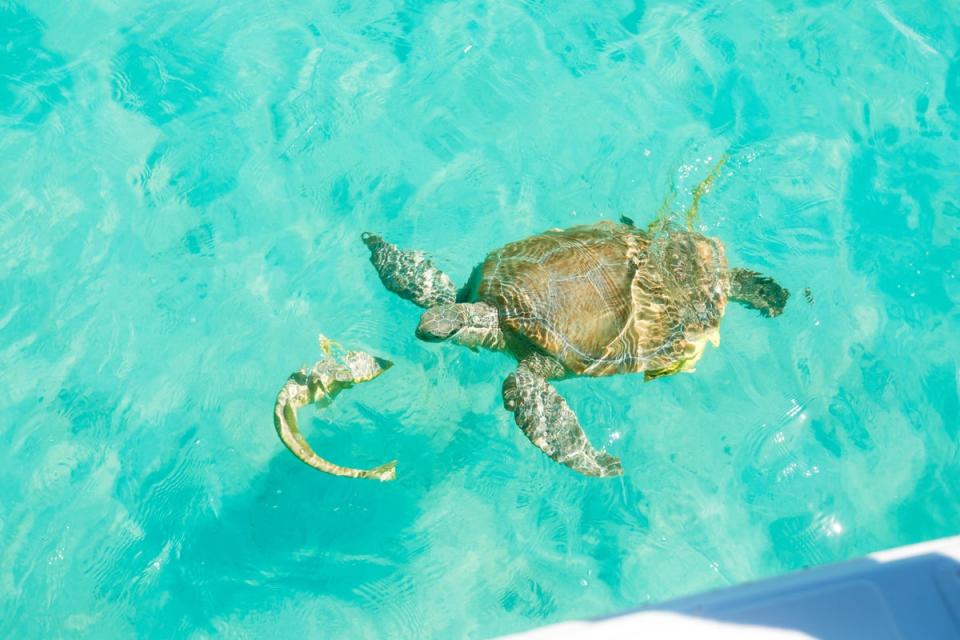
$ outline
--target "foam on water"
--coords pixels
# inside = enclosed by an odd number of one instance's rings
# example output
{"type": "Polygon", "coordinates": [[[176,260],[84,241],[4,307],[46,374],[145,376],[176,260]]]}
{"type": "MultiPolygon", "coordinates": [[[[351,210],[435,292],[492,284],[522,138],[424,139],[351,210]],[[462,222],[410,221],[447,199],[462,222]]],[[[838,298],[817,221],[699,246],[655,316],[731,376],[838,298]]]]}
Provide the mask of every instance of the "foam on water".
{"type": "Polygon", "coordinates": [[[480,637],[615,610],[960,531],[960,144],[960,10],[953,4],[894,1],[863,3],[612,2],[604,3],[369,1],[210,2],[7,2],[0,2],[0,545],[0,635],[7,637],[480,637]],[[695,372],[644,384],[640,375],[558,383],[593,439],[624,460],[622,481],[580,478],[533,449],[501,406],[500,385],[512,366],[508,358],[415,341],[417,310],[381,287],[359,235],[376,230],[403,247],[425,249],[459,283],[487,250],[543,229],[628,215],[643,224],[672,191],[681,211],[695,186],[724,152],[731,158],[700,207],[703,229],[725,241],[730,262],[771,273],[794,293],[784,315],[771,321],[736,305],[727,310],[720,349],[708,349],[695,372]],[[327,477],[298,462],[278,442],[270,421],[274,396],[289,372],[316,359],[318,332],[397,363],[384,377],[348,392],[323,412],[302,411],[301,426],[327,457],[357,467],[399,458],[399,480],[384,484],[327,477]]]}

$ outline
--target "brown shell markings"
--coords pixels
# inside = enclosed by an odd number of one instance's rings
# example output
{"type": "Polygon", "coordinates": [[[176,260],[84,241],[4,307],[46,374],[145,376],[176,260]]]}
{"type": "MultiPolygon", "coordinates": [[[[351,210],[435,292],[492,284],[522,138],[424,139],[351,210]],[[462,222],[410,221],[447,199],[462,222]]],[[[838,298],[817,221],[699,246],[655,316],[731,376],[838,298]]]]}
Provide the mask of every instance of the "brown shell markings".
{"type": "Polygon", "coordinates": [[[471,298],[498,307],[508,343],[518,358],[533,349],[556,357],[571,374],[598,376],[647,370],[649,377],[690,368],[702,351],[705,339],[713,339],[726,304],[726,262],[720,242],[692,232],[673,229],[653,235],[630,225],[603,222],[561,230],[553,230],[509,244],[489,254],[481,267],[480,278],[471,298]]]}

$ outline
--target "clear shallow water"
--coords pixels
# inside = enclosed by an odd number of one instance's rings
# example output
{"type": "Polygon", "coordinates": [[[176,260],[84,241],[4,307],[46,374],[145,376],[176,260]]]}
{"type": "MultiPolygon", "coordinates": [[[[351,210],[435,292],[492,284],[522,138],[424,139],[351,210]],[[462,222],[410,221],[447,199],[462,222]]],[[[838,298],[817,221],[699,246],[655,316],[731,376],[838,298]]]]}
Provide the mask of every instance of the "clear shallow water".
{"type": "Polygon", "coordinates": [[[579,616],[589,616],[960,531],[960,372],[960,9],[921,2],[667,3],[304,2],[162,3],[104,1],[0,3],[0,631],[4,637],[292,637],[483,637],[579,616]],[[726,151],[732,159],[701,208],[703,228],[726,241],[731,262],[770,272],[795,293],[783,317],[771,321],[734,306],[724,319],[722,348],[708,350],[695,373],[644,384],[640,375],[559,384],[595,441],[623,458],[623,481],[586,480],[549,461],[525,440],[501,406],[499,385],[512,366],[505,357],[415,341],[416,309],[382,289],[358,235],[372,229],[407,247],[425,248],[460,283],[488,249],[546,228],[626,215],[645,222],[675,183],[679,210],[710,161],[726,151]],[[290,371],[316,358],[319,331],[397,362],[385,376],[300,419],[314,444],[337,462],[367,466],[398,457],[400,480],[385,485],[326,477],[297,462],[277,441],[270,419],[274,394],[290,371]]]}

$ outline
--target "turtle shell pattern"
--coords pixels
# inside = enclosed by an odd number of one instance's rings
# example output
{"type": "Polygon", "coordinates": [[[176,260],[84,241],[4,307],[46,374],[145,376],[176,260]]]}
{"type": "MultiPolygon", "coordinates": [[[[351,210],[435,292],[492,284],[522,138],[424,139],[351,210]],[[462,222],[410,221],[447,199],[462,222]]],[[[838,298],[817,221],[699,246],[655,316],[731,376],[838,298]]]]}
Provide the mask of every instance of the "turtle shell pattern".
{"type": "Polygon", "coordinates": [[[721,242],[690,231],[666,228],[654,234],[627,224],[602,223],[548,231],[507,245],[489,254],[478,268],[469,298],[497,307],[509,349],[520,359],[535,350],[557,358],[571,374],[597,376],[644,371],[650,378],[691,369],[709,340],[717,344],[719,322],[725,309],[729,287],[724,251],[721,242]]]}

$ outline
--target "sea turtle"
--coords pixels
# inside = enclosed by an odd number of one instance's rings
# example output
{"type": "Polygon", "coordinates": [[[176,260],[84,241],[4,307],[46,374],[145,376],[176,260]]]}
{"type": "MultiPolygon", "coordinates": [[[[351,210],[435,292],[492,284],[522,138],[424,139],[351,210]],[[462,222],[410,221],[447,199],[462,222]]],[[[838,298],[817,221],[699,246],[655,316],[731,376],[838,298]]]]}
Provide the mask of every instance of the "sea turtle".
{"type": "Polygon", "coordinates": [[[475,269],[461,290],[421,252],[402,250],[379,235],[365,232],[361,237],[383,284],[390,290],[424,308],[415,336],[429,342],[449,341],[468,347],[504,351],[516,358],[518,365],[502,384],[503,403],[525,435],[554,460],[588,476],[613,476],[622,474],[620,459],[592,447],[572,410],[550,381],[573,377],[643,372],[646,380],[692,370],[708,342],[719,345],[719,325],[729,298],[771,317],[781,314],[790,293],[770,278],[748,269],[729,269],[721,241],[693,231],[690,216],[686,227],[659,219],[647,228],[636,227],[629,219],[549,230],[491,251],[475,269]]]}

